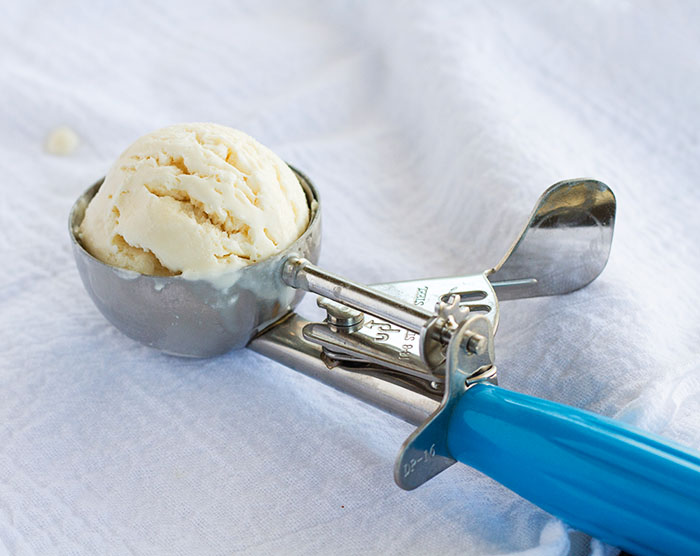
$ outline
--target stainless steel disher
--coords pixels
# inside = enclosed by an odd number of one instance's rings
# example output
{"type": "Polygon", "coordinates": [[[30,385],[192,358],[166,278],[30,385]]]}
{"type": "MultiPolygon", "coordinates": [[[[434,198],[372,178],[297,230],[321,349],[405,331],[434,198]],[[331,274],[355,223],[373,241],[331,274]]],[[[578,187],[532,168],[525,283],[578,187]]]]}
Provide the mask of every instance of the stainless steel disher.
{"type": "Polygon", "coordinates": [[[320,247],[320,208],[318,195],[308,178],[295,170],[309,203],[311,218],[306,232],[282,253],[225,276],[226,287],[177,277],[153,277],[111,267],[92,257],[82,246],[76,234],[87,204],[100,186],[100,181],[79,197],[70,214],[70,230],[76,262],[85,287],[103,315],[128,336],[163,351],[184,356],[207,357],[247,345],[258,352],[420,427],[403,444],[394,468],[395,481],[404,489],[413,489],[458,460],[479,469],[579,529],[638,554],[700,552],[700,535],[694,526],[700,519],[700,456],[605,417],[497,388],[492,337],[498,325],[499,300],[567,293],[583,287],[598,276],[606,264],[612,240],[616,203],[611,190],[600,181],[585,179],[561,181],[544,192],[519,237],[499,264],[481,274],[362,286],[314,266],[320,247]],[[324,322],[309,322],[292,311],[305,291],[319,294],[318,304],[327,312],[324,322]]]}

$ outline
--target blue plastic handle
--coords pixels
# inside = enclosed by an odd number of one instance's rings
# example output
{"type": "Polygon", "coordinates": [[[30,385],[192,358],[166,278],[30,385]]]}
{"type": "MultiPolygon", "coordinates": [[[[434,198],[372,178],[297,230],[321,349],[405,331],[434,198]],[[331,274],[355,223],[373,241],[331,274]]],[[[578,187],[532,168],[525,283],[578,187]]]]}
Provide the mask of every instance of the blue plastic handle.
{"type": "Polygon", "coordinates": [[[690,555],[700,554],[700,455],[668,441],[613,420],[585,411],[485,384],[478,384],[467,390],[452,414],[448,432],[448,446],[453,458],[477,469],[574,527],[608,543],[637,555],[657,554],[690,555]]]}

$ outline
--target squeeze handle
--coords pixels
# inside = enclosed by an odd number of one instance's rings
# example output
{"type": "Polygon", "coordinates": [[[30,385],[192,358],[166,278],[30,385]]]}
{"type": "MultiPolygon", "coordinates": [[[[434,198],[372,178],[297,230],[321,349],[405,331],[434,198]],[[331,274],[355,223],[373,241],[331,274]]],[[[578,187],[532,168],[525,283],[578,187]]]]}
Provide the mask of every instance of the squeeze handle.
{"type": "Polygon", "coordinates": [[[507,390],[488,384],[477,384],[467,390],[452,413],[448,429],[448,446],[453,458],[479,470],[570,525],[592,536],[637,555],[658,554],[680,555],[700,554],[700,455],[657,436],[646,433],[617,421],[582,410],[507,390]]]}

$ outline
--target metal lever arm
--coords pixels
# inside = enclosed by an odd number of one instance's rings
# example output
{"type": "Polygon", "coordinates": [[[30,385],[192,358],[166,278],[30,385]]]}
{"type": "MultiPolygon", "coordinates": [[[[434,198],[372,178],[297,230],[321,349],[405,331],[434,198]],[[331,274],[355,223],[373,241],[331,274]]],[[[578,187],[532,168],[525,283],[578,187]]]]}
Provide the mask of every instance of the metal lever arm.
{"type": "Polygon", "coordinates": [[[452,457],[481,471],[576,528],[636,555],[657,554],[700,554],[700,455],[622,423],[581,410],[485,384],[477,384],[466,391],[455,408],[448,427],[448,447],[452,457]]]}
{"type": "Polygon", "coordinates": [[[420,333],[425,323],[434,316],[433,312],[422,307],[408,303],[400,299],[371,288],[354,283],[336,275],[322,270],[307,260],[291,256],[284,265],[282,277],[285,283],[292,287],[315,293],[351,307],[386,320],[413,332],[420,333]]]}

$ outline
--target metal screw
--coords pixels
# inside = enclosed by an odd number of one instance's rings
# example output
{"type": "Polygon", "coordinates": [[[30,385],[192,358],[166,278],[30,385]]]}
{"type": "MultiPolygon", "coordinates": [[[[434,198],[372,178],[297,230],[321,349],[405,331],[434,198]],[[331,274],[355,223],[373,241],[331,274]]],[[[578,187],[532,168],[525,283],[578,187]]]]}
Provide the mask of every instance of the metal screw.
{"type": "Polygon", "coordinates": [[[469,353],[478,355],[482,355],[486,350],[488,346],[488,342],[486,338],[482,335],[475,333],[470,333],[466,343],[466,349],[469,353]]]}
{"type": "Polygon", "coordinates": [[[364,314],[361,312],[331,300],[320,296],[317,300],[317,305],[326,310],[327,314],[326,321],[332,326],[344,329],[349,332],[359,330],[362,326],[364,319],[364,314]]]}

